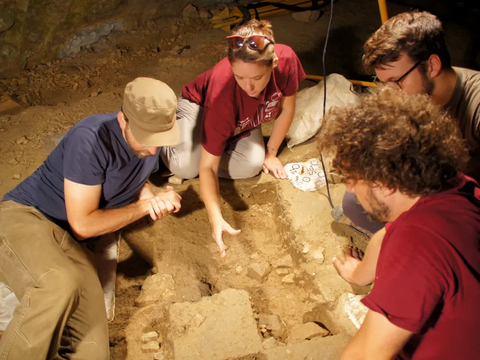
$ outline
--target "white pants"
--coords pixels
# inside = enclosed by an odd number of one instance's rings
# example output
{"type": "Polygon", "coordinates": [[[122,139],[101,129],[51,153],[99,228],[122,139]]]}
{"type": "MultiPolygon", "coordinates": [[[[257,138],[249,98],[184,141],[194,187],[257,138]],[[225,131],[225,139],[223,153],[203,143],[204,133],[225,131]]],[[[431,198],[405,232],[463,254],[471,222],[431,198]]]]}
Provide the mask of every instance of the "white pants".
{"type": "MultiPolygon", "coordinates": [[[[175,146],[163,147],[161,151],[161,159],[170,171],[176,175],[185,179],[190,179],[198,176],[202,149],[201,140],[202,116],[203,108],[187,99],[180,97],[178,101],[177,116],[178,125],[180,129],[180,142],[175,146]]],[[[243,138],[228,146],[225,150],[221,158],[219,169],[219,177],[231,179],[244,179],[256,176],[262,169],[265,157],[265,147],[261,129],[261,125],[250,131],[250,136],[243,138]]]]}

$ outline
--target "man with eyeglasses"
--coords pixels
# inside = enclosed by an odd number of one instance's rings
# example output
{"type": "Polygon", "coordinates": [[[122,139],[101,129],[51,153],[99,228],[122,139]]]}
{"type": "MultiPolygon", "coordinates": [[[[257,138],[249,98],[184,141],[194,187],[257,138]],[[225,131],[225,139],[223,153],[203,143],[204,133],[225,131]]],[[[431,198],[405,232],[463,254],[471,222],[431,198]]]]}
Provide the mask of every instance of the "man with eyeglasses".
{"type": "MultiPolygon", "coordinates": [[[[470,149],[471,158],[465,173],[480,181],[480,72],[451,66],[450,57],[444,38],[444,34],[441,22],[433,15],[427,12],[406,12],[395,16],[390,19],[368,39],[364,46],[363,63],[367,69],[376,73],[379,85],[391,87],[409,94],[427,93],[433,102],[443,108],[458,125],[470,149]]],[[[352,192],[346,192],[342,204],[334,210],[337,219],[342,213],[351,220],[354,225],[374,234],[370,242],[362,262],[349,248],[345,263],[335,257],[333,262],[342,277],[351,283],[366,284],[373,282],[378,255],[385,231],[383,223],[371,220],[352,192]]]]}
{"type": "MultiPolygon", "coordinates": [[[[467,173],[478,181],[480,176],[480,72],[451,66],[450,56],[444,38],[444,34],[441,22],[433,15],[427,12],[406,12],[395,16],[390,19],[368,39],[364,46],[363,62],[367,70],[375,72],[378,85],[391,87],[412,94],[424,93],[428,94],[433,102],[447,111],[452,118],[457,122],[470,148],[472,157],[467,173]]],[[[373,233],[383,228],[383,224],[370,221],[365,212],[352,194],[347,192],[344,198],[342,207],[336,209],[336,218],[343,212],[354,224],[361,228],[373,233]]]]}

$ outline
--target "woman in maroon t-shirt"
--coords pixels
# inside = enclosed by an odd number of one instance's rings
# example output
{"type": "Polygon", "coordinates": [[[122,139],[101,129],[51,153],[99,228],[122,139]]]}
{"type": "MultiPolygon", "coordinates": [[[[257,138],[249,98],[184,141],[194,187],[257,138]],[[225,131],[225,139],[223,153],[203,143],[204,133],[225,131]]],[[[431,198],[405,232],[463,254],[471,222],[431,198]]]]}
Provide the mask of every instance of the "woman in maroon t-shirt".
{"type": "Polygon", "coordinates": [[[299,82],[305,78],[305,74],[298,58],[292,49],[285,45],[274,43],[273,31],[268,21],[251,20],[236,30],[233,35],[227,37],[228,56],[222,60],[212,69],[198,76],[196,80],[184,86],[178,105],[177,118],[181,134],[180,143],[174,147],[163,148],[161,154],[163,162],[175,174],[183,178],[193,178],[200,174],[200,187],[212,227],[212,235],[217,243],[222,256],[226,256],[222,237],[223,231],[236,236],[241,231],[233,229],[223,218],[221,213],[218,177],[233,179],[243,179],[255,176],[262,170],[266,173],[271,172],[276,178],[287,179],[281,162],[277,157],[278,148],[284,139],[292,121],[295,107],[295,97],[298,90],[299,82]],[[264,144],[261,128],[261,123],[276,120],[268,143],[264,144]]]}

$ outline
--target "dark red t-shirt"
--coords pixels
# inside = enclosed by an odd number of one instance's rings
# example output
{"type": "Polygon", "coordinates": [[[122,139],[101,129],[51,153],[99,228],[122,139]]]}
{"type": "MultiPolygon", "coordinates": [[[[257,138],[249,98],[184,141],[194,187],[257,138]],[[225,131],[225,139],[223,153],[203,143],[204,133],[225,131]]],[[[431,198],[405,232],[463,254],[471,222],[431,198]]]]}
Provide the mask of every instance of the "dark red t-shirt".
{"type": "Polygon", "coordinates": [[[469,359],[480,359],[479,341],[480,307],[480,188],[470,179],[462,176],[462,182],[457,188],[437,194],[421,198],[413,207],[387,226],[376,269],[376,279],[371,293],[363,299],[363,303],[372,310],[386,316],[392,324],[415,333],[399,355],[400,359],[469,359]]]}
{"type": "Polygon", "coordinates": [[[230,64],[227,58],[222,59],[214,68],[200,75],[192,82],[183,87],[182,96],[204,107],[202,134],[202,145],[211,155],[220,156],[226,147],[227,143],[249,135],[248,131],[261,124],[275,119],[280,110],[280,101],[283,96],[290,96],[298,92],[299,82],[305,79],[305,74],[299,59],[290,47],[280,44],[275,44],[275,50],[279,60],[278,66],[273,70],[271,78],[263,92],[256,98],[249,97],[237,83],[231,70],[230,64]]]}

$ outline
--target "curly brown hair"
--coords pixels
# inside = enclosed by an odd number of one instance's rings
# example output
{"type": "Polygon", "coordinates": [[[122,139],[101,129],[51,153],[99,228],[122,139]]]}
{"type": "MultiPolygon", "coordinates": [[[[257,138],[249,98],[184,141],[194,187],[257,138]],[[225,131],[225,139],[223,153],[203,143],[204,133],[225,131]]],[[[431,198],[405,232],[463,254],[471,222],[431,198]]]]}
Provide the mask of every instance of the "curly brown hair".
{"type": "Polygon", "coordinates": [[[344,108],[334,108],[327,113],[319,135],[318,145],[320,150],[332,151],[334,156],[332,166],[343,176],[356,180],[364,180],[372,184],[379,184],[399,191],[410,196],[427,195],[439,192],[456,186],[458,182],[457,172],[464,169],[468,160],[468,150],[459,130],[454,121],[443,111],[431,102],[427,95],[409,95],[397,90],[386,89],[369,96],[360,104],[344,108]]]}
{"type": "Polygon", "coordinates": [[[373,72],[375,68],[380,68],[392,62],[398,61],[404,52],[415,62],[422,60],[427,60],[433,54],[437,54],[441,60],[442,68],[451,68],[451,62],[450,57],[444,37],[444,32],[441,23],[437,17],[427,12],[406,12],[397,15],[391,18],[386,22],[368,39],[364,46],[363,63],[368,72],[373,72]]]}
{"type": "MultiPolygon", "coordinates": [[[[248,46],[244,46],[236,50],[228,49],[228,58],[231,64],[239,60],[248,63],[260,63],[267,66],[273,66],[277,57],[274,44],[268,44],[262,51],[252,50],[248,46]]],[[[235,30],[234,29],[233,34],[247,37],[253,35],[265,35],[273,42],[275,41],[271,23],[266,20],[261,20],[253,19],[242,25],[235,30]]]]}

